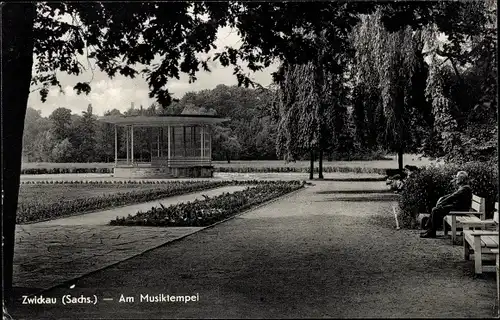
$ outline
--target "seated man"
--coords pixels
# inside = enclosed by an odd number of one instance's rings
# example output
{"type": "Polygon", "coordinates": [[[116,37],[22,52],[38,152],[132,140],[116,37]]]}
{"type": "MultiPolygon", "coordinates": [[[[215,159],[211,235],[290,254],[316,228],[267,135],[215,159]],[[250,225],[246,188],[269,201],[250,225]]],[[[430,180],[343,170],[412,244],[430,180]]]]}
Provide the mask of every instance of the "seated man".
{"type": "Polygon", "coordinates": [[[420,237],[425,238],[435,238],[437,228],[444,217],[451,211],[469,211],[472,199],[472,190],[468,183],[468,174],[464,171],[460,171],[453,180],[459,188],[453,193],[440,198],[435,206],[432,210],[429,218],[425,226],[427,231],[421,234],[420,237]]]}

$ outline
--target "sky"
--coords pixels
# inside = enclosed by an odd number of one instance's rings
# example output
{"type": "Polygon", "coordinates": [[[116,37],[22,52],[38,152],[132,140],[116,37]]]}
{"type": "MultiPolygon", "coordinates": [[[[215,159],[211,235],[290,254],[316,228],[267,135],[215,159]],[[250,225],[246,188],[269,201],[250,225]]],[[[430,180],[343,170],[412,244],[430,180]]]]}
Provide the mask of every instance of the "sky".
{"type": "MultiPolygon", "coordinates": [[[[94,114],[101,115],[108,110],[117,109],[121,111],[127,110],[133,102],[136,107],[142,105],[146,107],[155,101],[148,97],[149,90],[146,80],[141,76],[132,79],[119,75],[111,79],[103,72],[95,69],[93,79],[91,71],[85,72],[78,76],[72,76],[59,72],[58,77],[65,93],[60,93],[58,86],[51,89],[45,103],[41,102],[39,91],[32,92],[29,97],[28,106],[41,111],[42,116],[47,117],[57,108],[62,107],[70,109],[75,114],[80,114],[87,109],[88,105],[92,104],[94,114]],[[72,87],[78,82],[84,82],[92,79],[91,86],[92,90],[88,95],[82,94],[78,96],[72,87]]],[[[190,85],[187,75],[181,74],[180,79],[173,79],[169,80],[168,88],[175,98],[180,98],[187,92],[215,88],[218,84],[237,85],[237,80],[231,67],[223,67],[215,62],[210,65],[211,72],[200,71],[197,75],[198,80],[190,85]]],[[[221,50],[225,45],[239,47],[240,38],[236,31],[228,27],[219,28],[215,45],[221,50]]],[[[268,68],[252,74],[252,78],[258,83],[267,87],[272,81],[271,73],[277,69],[277,64],[273,64],[268,68]]],[[[209,55],[217,51],[209,52],[209,55]]],[[[87,62],[82,61],[85,66],[87,62]]]]}

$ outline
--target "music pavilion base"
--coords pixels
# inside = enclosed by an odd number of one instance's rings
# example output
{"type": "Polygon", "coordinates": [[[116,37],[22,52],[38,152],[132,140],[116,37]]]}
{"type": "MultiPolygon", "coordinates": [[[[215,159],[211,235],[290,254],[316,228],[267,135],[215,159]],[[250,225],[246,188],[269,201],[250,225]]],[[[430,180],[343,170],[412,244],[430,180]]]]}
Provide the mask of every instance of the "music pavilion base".
{"type": "Polygon", "coordinates": [[[197,166],[195,167],[115,167],[114,170],[113,177],[120,178],[132,178],[154,179],[177,178],[209,178],[213,177],[213,166],[197,166]]]}

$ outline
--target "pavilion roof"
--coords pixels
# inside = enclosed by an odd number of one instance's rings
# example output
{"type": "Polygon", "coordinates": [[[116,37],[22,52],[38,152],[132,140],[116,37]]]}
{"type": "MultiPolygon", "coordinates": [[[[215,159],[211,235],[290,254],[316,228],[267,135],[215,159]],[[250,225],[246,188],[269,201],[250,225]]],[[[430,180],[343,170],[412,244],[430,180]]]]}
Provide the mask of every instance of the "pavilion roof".
{"type": "Polygon", "coordinates": [[[220,123],[231,120],[227,118],[223,118],[213,115],[182,114],[184,115],[167,115],[145,116],[141,115],[127,116],[103,116],[98,118],[99,121],[119,125],[130,125],[148,127],[153,127],[169,125],[200,125],[220,123]]]}

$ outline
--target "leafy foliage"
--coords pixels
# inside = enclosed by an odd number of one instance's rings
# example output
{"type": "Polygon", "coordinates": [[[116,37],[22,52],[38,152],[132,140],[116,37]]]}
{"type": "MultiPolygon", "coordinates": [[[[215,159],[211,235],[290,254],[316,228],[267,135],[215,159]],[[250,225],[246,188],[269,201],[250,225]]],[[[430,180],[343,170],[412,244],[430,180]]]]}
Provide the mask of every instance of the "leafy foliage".
{"type": "Polygon", "coordinates": [[[366,136],[369,131],[380,138],[372,138],[372,142],[382,142],[388,144],[393,151],[398,151],[400,158],[404,149],[410,149],[404,145],[412,144],[413,133],[411,123],[416,123],[415,118],[418,114],[414,110],[423,106],[415,106],[417,91],[421,84],[415,76],[422,68],[423,58],[418,54],[422,49],[419,32],[414,33],[409,26],[390,33],[383,24],[383,15],[382,10],[378,10],[370,15],[364,16],[353,32],[353,45],[356,50],[355,67],[356,81],[355,112],[358,125],[367,118],[374,123],[383,124],[378,130],[372,128],[359,128],[358,133],[360,137],[366,136]]]}
{"type": "Polygon", "coordinates": [[[394,30],[410,25],[416,30],[422,30],[426,53],[430,58],[430,72],[427,81],[426,98],[432,106],[432,127],[425,136],[422,151],[428,155],[442,157],[446,160],[463,163],[469,161],[494,159],[499,157],[496,146],[497,126],[497,52],[496,1],[486,1],[450,2],[436,2],[432,5],[416,3],[383,7],[384,21],[394,30]],[[405,17],[404,21],[395,17],[405,17]]]}
{"type": "MultiPolygon", "coordinates": [[[[224,66],[233,65],[238,84],[248,86],[254,83],[243,71],[239,61],[246,62],[246,66],[253,72],[268,66],[277,58],[295,63],[302,63],[315,59],[310,50],[315,44],[302,35],[325,29],[330,40],[345,33],[346,28],[355,23],[358,13],[369,11],[372,6],[368,5],[337,3],[311,4],[316,10],[301,10],[302,3],[268,3],[234,2],[228,3],[187,1],[180,3],[128,3],[120,4],[107,2],[77,3],[62,3],[42,2],[36,4],[35,36],[36,74],[32,81],[33,85],[39,86],[42,100],[46,99],[49,86],[61,86],[56,74],[57,70],[77,75],[85,68],[98,68],[112,77],[118,73],[130,77],[144,74],[150,86],[150,96],[155,97],[161,106],[166,107],[173,101],[166,87],[170,78],[179,78],[181,72],[188,74],[190,81],[196,81],[196,74],[200,69],[209,70],[207,53],[213,48],[218,28],[228,25],[239,30],[243,42],[239,48],[226,47],[214,55],[213,59],[218,61],[224,66]],[[77,59],[78,55],[88,57],[89,65],[85,67],[77,59]],[[205,53],[202,58],[196,53],[205,53]]],[[[90,91],[90,82],[79,82],[74,86],[77,93],[90,91]]],[[[335,58],[328,62],[334,66],[335,58]]]]}

